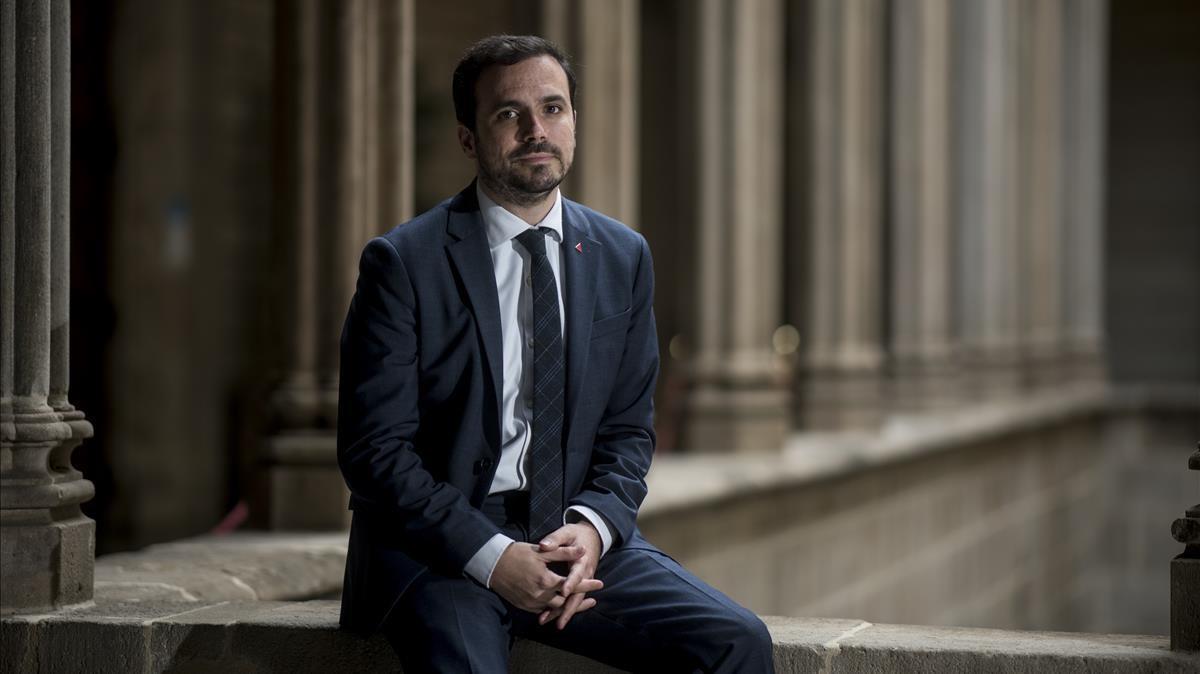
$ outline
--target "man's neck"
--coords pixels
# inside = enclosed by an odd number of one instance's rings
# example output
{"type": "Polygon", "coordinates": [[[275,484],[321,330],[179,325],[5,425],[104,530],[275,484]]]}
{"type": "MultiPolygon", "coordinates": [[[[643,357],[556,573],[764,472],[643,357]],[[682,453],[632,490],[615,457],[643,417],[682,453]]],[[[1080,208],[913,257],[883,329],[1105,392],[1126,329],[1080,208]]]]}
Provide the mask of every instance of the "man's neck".
{"type": "Polygon", "coordinates": [[[517,204],[498,195],[488,187],[484,181],[480,180],[479,185],[483,192],[498,205],[530,225],[536,225],[543,220],[552,208],[555,202],[558,188],[553,189],[541,199],[528,205],[517,204]]]}

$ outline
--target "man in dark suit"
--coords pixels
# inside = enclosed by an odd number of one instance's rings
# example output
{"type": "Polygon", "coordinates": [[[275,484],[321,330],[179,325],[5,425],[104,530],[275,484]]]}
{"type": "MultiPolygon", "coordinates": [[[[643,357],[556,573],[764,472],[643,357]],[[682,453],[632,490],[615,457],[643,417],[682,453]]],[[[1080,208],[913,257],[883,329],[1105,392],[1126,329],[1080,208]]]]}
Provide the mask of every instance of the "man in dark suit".
{"type": "Polygon", "coordinates": [[[505,671],[513,637],[531,638],[630,670],[772,671],[771,639],[758,618],[691,574],[642,538],[635,523],[654,446],[652,399],[659,364],[653,310],[653,268],[645,239],[620,223],[561,197],[558,187],[574,159],[575,77],[565,56],[541,38],[501,36],[482,40],[468,51],[453,74],[460,146],[477,167],[477,180],[460,194],[367,244],[342,340],[338,457],[354,509],[342,607],[342,625],[364,633],[382,629],[408,671],[505,671]]]}

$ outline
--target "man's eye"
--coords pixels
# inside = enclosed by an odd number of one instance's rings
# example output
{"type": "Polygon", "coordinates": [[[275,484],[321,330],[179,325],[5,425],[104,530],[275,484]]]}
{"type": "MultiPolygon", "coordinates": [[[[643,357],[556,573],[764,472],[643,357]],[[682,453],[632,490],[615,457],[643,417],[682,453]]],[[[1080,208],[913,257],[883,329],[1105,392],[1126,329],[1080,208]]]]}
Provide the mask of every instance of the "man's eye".
{"type": "Polygon", "coordinates": [[[552,104],[547,106],[546,111],[551,114],[557,114],[562,112],[562,106],[556,104],[552,104]]]}
{"type": "Polygon", "coordinates": [[[512,110],[505,110],[498,113],[497,118],[503,120],[509,120],[517,118],[517,113],[512,110]]]}

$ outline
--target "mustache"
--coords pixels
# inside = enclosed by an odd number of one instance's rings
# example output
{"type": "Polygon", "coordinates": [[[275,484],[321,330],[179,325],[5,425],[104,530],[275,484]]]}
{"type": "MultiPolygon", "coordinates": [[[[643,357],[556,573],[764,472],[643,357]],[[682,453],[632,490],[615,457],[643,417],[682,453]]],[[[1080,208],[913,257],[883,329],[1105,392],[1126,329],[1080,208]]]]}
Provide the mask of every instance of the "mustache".
{"type": "Polygon", "coordinates": [[[551,143],[547,142],[540,142],[526,145],[513,152],[509,157],[514,159],[533,154],[551,154],[555,157],[561,159],[561,154],[559,148],[551,143]]]}

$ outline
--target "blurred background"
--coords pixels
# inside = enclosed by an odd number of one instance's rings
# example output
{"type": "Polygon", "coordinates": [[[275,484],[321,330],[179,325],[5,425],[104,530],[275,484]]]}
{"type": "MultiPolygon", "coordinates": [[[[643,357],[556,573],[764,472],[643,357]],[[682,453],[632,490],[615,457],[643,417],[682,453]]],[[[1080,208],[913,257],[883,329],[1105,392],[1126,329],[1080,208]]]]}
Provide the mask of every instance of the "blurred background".
{"type": "Polygon", "coordinates": [[[1185,464],[1200,429],[1200,3],[1160,0],[403,0],[112,1],[71,3],[71,398],[97,429],[73,456],[98,493],[83,509],[96,520],[98,554],[234,528],[333,530],[346,526],[345,496],[334,457],[338,336],[365,241],[463,189],[474,173],[456,144],[449,76],[463,49],[485,34],[532,31],[560,42],[573,57],[579,77],[577,162],[563,193],[640,230],[654,250],[662,369],[656,405],[660,442],[642,526],[649,539],[759,613],[964,625],[1167,633],[1169,522],[1196,498],[1185,464]]]}

